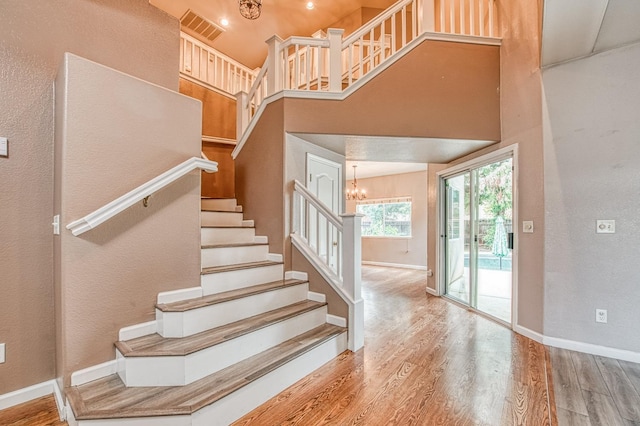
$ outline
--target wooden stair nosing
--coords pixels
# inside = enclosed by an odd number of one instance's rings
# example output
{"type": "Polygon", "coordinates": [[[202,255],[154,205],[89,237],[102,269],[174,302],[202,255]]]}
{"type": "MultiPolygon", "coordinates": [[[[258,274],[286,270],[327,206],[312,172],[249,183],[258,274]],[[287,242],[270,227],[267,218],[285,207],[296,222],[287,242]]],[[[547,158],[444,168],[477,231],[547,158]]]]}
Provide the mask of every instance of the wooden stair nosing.
{"type": "Polygon", "coordinates": [[[345,328],[328,324],[324,324],[272,348],[188,385],[169,387],[126,388],[116,374],[67,390],[77,420],[85,420],[107,418],[147,417],[190,414],[221,399],[236,390],[248,384],[331,339],[345,332],[345,328]],[[84,392],[94,395],[90,400],[83,397],[84,392]],[[99,387],[105,387],[105,391],[99,391],[99,387]]]}
{"type": "Polygon", "coordinates": [[[230,243],[216,244],[202,245],[201,248],[202,249],[228,248],[250,247],[257,246],[267,246],[270,244],[267,242],[248,242],[246,243],[230,243]]]}
{"type": "Polygon", "coordinates": [[[119,341],[114,344],[124,357],[150,357],[185,356],[216,345],[287,320],[323,307],[328,304],[308,300],[293,304],[238,321],[193,335],[181,338],[165,338],[156,333],[156,334],[141,337],[127,341],[119,341]]]}
{"type": "Polygon", "coordinates": [[[289,279],[276,281],[242,288],[191,299],[163,304],[156,304],[156,308],[163,312],[184,312],[233,300],[292,286],[307,283],[307,280],[289,279]]]}
{"type": "Polygon", "coordinates": [[[267,260],[263,261],[251,262],[246,263],[227,265],[211,267],[203,268],[200,275],[205,275],[226,272],[263,267],[268,266],[281,265],[284,263],[281,261],[272,261],[267,260]]]}

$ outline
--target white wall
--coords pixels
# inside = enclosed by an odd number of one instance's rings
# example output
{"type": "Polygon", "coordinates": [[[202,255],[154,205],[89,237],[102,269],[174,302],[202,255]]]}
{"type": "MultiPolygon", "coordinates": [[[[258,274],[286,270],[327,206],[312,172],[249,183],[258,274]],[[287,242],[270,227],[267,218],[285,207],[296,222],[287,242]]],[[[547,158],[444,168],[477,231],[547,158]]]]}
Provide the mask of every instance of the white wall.
{"type": "Polygon", "coordinates": [[[640,334],[637,330],[640,319],[640,278],[637,267],[640,230],[640,83],[638,78],[640,66],[640,43],[551,68],[542,73],[548,109],[548,124],[544,139],[545,161],[545,289],[544,334],[548,336],[631,351],[640,352],[640,334]],[[616,234],[596,234],[596,219],[616,219],[616,234]],[[608,309],[608,324],[595,323],[595,308],[608,309]]]}

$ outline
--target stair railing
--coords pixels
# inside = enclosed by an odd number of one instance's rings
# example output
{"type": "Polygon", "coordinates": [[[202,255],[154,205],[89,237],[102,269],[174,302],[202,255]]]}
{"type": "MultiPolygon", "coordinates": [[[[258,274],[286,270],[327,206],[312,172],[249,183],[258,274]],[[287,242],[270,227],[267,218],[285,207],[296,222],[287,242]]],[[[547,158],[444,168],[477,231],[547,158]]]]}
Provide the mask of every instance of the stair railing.
{"type": "Polygon", "coordinates": [[[274,35],[268,41],[268,55],[261,72],[254,81],[252,88],[245,93],[238,93],[238,116],[237,123],[239,150],[242,146],[241,139],[266,98],[284,91],[297,92],[296,96],[311,96],[315,93],[341,93],[368,74],[385,64],[399,51],[424,34],[429,34],[438,39],[459,36],[492,38],[498,37],[495,0],[399,0],[385,11],[350,35],[342,40],[343,29],[329,29],[327,34],[319,32],[313,37],[291,37],[285,41],[274,35]]]}
{"type": "Polygon", "coordinates": [[[364,346],[364,303],[361,293],[361,214],[335,214],[299,181],[295,180],[293,198],[293,222],[291,238],[293,244],[336,291],[349,307],[348,344],[350,350],[355,351],[364,346]]]}
{"type": "Polygon", "coordinates": [[[192,157],[123,195],[81,218],[68,224],[66,228],[72,231],[73,235],[77,236],[96,227],[117,215],[141,200],[146,207],[148,198],[154,193],[160,190],[194,170],[199,169],[206,171],[214,172],[218,170],[217,166],[217,162],[206,160],[202,158],[192,157]]]}
{"type": "Polygon", "coordinates": [[[197,80],[233,96],[239,92],[249,92],[256,81],[258,70],[252,70],[218,51],[181,31],[180,38],[180,76],[197,80]]]}

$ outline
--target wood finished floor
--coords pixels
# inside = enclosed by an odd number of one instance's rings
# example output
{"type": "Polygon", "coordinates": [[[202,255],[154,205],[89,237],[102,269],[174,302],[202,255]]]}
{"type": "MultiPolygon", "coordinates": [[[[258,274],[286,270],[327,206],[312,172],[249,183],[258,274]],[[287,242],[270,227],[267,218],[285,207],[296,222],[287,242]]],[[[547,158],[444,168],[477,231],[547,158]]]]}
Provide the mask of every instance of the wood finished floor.
{"type": "Polygon", "coordinates": [[[515,334],[506,328],[439,298],[425,295],[426,278],[424,272],[363,266],[363,296],[365,300],[365,348],[357,353],[343,354],[239,420],[233,425],[390,425],[556,425],[554,410],[550,409],[548,387],[548,353],[542,345],[515,334]]]}
{"type": "Polygon", "coordinates": [[[640,426],[640,364],[633,363],[550,347],[558,419],[561,426],[603,425],[620,426],[640,426]]]}
{"type": "MultiPolygon", "coordinates": [[[[634,402],[629,384],[640,392],[640,364],[627,363],[553,348],[549,350],[488,320],[468,312],[442,299],[425,295],[425,272],[363,266],[363,283],[366,306],[366,347],[355,354],[344,354],[286,390],[238,421],[234,425],[345,425],[352,424],[375,425],[483,425],[634,425],[639,424],[611,414],[621,401],[629,400],[628,412],[640,406],[634,402]],[[554,385],[547,390],[547,380],[554,385]],[[607,395],[610,385],[615,391],[607,395]]],[[[49,397],[0,412],[0,425],[23,426],[67,425],[58,421],[53,398],[49,397]]]]}

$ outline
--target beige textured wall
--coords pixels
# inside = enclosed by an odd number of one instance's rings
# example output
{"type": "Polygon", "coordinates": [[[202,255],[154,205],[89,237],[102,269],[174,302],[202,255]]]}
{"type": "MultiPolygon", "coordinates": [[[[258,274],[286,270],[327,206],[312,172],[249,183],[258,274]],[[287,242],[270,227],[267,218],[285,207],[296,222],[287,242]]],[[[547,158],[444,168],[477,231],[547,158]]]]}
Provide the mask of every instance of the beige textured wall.
{"type": "MultiPolygon", "coordinates": [[[[285,186],[284,181],[285,165],[284,152],[285,136],[283,126],[283,100],[269,104],[242,150],[235,160],[236,172],[236,194],[238,201],[244,208],[244,219],[255,221],[257,235],[264,235],[269,237],[270,252],[280,254],[284,253],[284,241],[285,237],[283,212],[285,207],[285,186]]],[[[285,270],[290,269],[291,262],[288,255],[285,260],[285,270]]]]}
{"type": "MultiPolygon", "coordinates": [[[[60,281],[55,284],[62,305],[57,310],[64,344],[58,344],[57,357],[66,386],[73,371],[114,359],[113,344],[120,328],[155,319],[154,305],[158,292],[196,286],[200,283],[199,211],[200,171],[196,171],[152,195],[147,208],[138,203],[95,229],[76,237],[65,229],[60,236],[60,257],[56,256],[55,265],[60,271],[60,281]]],[[[56,82],[56,159],[56,198],[60,199],[61,223],[69,224],[191,157],[199,156],[201,147],[201,102],[72,55],[68,55],[56,82]]]]}
{"type": "Polygon", "coordinates": [[[53,116],[54,104],[53,83],[64,52],[69,51],[125,71],[138,77],[172,89],[178,89],[179,24],[176,20],[142,0],[60,0],[53,2],[33,0],[3,0],[0,9],[0,94],[0,136],[9,137],[10,158],[0,158],[0,240],[0,300],[4,301],[0,314],[0,342],[6,343],[6,364],[0,364],[0,394],[52,379],[55,375],[55,353],[53,252],[54,242],[50,223],[53,215],[53,116]]]}
{"type": "MultiPolygon", "coordinates": [[[[372,199],[412,196],[412,236],[408,238],[394,238],[362,237],[362,261],[369,261],[427,267],[427,171],[419,172],[367,178],[358,180],[358,186],[367,189],[367,198],[372,199]]],[[[356,201],[346,201],[346,212],[356,212],[356,201]]],[[[350,179],[346,184],[347,189],[351,187],[350,179]]]]}
{"type": "Polygon", "coordinates": [[[518,251],[518,325],[539,333],[543,333],[544,291],[544,176],[541,73],[539,60],[540,53],[542,0],[532,2],[501,2],[499,9],[503,38],[500,55],[502,71],[501,88],[502,143],[456,161],[462,162],[495,149],[518,143],[519,148],[518,179],[517,193],[518,199],[518,221],[533,220],[535,232],[531,234],[523,234],[519,225],[516,240],[518,251]]]}
{"type": "Polygon", "coordinates": [[[434,41],[425,41],[385,71],[343,101],[310,100],[304,99],[286,99],[285,129],[289,132],[339,134],[432,137],[486,140],[500,140],[500,59],[498,47],[434,41]]]}

